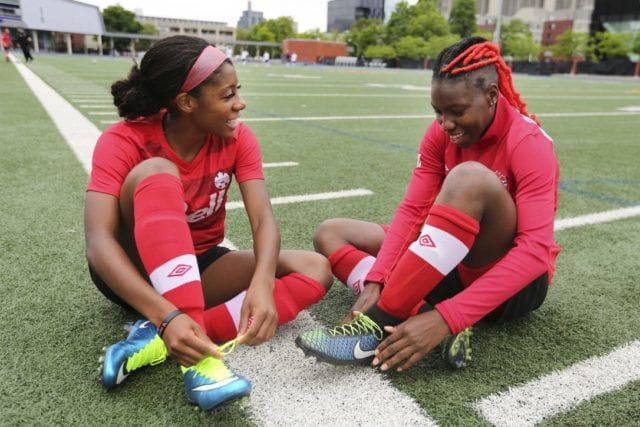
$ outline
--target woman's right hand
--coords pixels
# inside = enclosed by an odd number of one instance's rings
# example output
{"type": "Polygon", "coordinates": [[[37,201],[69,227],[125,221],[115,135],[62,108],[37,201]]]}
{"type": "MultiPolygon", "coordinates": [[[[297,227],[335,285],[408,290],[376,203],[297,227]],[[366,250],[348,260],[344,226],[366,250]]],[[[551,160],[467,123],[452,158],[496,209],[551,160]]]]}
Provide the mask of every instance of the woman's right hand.
{"type": "Polygon", "coordinates": [[[207,356],[213,356],[221,359],[224,357],[217,351],[217,347],[210,339],[202,329],[199,324],[186,314],[181,314],[173,319],[166,328],[162,338],[167,348],[170,357],[182,366],[189,367],[197,363],[207,356]]]}
{"type": "Polygon", "coordinates": [[[364,313],[376,303],[379,299],[382,287],[381,283],[371,282],[365,282],[362,292],[359,295],[350,312],[343,321],[343,323],[348,323],[352,321],[354,317],[354,312],[359,312],[364,313]]]}

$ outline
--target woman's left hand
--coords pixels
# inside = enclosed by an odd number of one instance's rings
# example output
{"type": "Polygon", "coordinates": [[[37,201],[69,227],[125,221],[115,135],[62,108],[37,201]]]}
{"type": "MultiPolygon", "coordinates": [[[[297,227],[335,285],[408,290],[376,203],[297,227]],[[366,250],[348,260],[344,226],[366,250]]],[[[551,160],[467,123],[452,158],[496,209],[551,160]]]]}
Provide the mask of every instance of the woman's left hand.
{"type": "Polygon", "coordinates": [[[258,345],[272,338],[276,331],[278,324],[278,316],[273,294],[273,286],[267,286],[264,284],[256,285],[252,284],[247,290],[247,293],[242,306],[239,328],[241,336],[240,343],[252,346],[258,345]]]}
{"type": "Polygon", "coordinates": [[[449,332],[448,326],[436,309],[417,315],[408,319],[396,327],[386,326],[385,330],[391,334],[377,347],[373,366],[380,365],[380,370],[385,371],[399,365],[397,372],[409,369],[430,351],[443,341],[449,332]]]}

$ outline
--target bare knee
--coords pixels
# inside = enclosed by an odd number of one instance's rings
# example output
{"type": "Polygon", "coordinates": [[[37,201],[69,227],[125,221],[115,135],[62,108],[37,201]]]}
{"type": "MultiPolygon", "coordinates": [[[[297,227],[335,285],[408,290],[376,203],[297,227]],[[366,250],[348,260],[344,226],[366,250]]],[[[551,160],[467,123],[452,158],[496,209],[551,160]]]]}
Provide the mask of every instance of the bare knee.
{"type": "Polygon", "coordinates": [[[178,177],[180,177],[178,167],[173,162],[167,159],[159,157],[154,157],[145,160],[136,165],[129,173],[127,180],[131,179],[138,183],[148,176],[163,173],[168,173],[178,177]]]}
{"type": "Polygon", "coordinates": [[[485,166],[478,162],[471,161],[462,163],[451,170],[445,179],[440,192],[436,199],[435,203],[450,206],[460,210],[480,220],[484,211],[488,203],[495,198],[498,193],[504,193],[506,196],[506,191],[495,174],[485,166]]]}
{"type": "Polygon", "coordinates": [[[318,227],[314,235],[313,242],[314,247],[317,252],[327,257],[336,250],[348,242],[347,241],[341,231],[344,226],[345,219],[335,218],[334,219],[324,220],[318,227]]]}
{"type": "Polygon", "coordinates": [[[289,250],[287,251],[282,251],[277,274],[280,277],[292,273],[299,273],[309,277],[314,280],[322,284],[325,289],[329,290],[333,282],[333,277],[329,262],[326,257],[320,254],[308,251],[297,250],[293,251],[289,250]]]}

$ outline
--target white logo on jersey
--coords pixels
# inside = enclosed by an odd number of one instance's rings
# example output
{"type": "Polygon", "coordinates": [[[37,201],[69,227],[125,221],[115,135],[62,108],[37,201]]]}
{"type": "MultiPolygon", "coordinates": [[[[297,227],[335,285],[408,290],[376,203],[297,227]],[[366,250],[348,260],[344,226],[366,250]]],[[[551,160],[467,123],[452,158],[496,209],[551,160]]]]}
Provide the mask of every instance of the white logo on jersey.
{"type": "Polygon", "coordinates": [[[217,189],[223,189],[227,188],[231,180],[231,179],[228,173],[221,171],[219,171],[216,175],[214,179],[214,184],[217,189]]]}
{"type": "Polygon", "coordinates": [[[418,152],[417,158],[417,162],[416,167],[421,167],[421,156],[418,152]]]}
{"type": "Polygon", "coordinates": [[[201,208],[186,216],[188,223],[193,223],[204,219],[212,215],[219,210],[222,204],[231,180],[230,175],[227,173],[222,171],[218,171],[213,180],[213,184],[218,191],[211,193],[208,206],[201,208]]]}

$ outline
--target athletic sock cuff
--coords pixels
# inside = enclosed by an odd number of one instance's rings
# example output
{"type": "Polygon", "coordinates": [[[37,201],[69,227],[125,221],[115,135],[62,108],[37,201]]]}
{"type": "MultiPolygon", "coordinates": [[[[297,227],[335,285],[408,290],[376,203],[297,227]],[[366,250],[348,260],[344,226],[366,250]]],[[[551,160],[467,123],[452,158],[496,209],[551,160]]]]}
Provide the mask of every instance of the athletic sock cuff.
{"type": "MultiPolygon", "coordinates": [[[[431,208],[427,222],[427,223],[435,227],[441,228],[439,224],[443,221],[454,224],[463,230],[474,235],[477,235],[480,229],[479,221],[463,212],[455,208],[444,205],[435,205],[431,208]]],[[[446,227],[442,227],[442,228],[446,229],[446,227]]]]}

